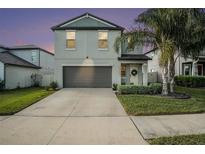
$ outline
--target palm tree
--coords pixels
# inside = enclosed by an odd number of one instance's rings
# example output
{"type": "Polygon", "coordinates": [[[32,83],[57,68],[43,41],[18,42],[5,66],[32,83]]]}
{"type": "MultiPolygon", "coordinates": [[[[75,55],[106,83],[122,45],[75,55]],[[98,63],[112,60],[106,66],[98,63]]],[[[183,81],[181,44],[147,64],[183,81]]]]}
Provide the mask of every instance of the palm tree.
{"type": "Polygon", "coordinates": [[[154,48],[158,48],[160,52],[159,63],[161,70],[163,83],[162,94],[166,96],[169,92],[168,88],[173,92],[173,85],[175,73],[175,64],[176,60],[180,55],[184,55],[185,57],[189,55],[196,55],[196,51],[194,47],[198,46],[197,51],[203,46],[204,40],[199,37],[199,33],[202,32],[202,26],[197,26],[201,28],[195,29],[196,23],[201,25],[203,17],[204,17],[203,10],[199,9],[149,9],[138,16],[138,17],[135,21],[137,24],[137,28],[127,32],[120,37],[116,39],[115,45],[115,49],[118,50],[121,43],[129,39],[128,48],[133,48],[137,45],[141,45],[146,46],[148,45],[154,48]],[[169,88],[168,87],[168,83],[171,83],[169,88]],[[191,48],[194,49],[186,51],[191,48]],[[195,42],[191,41],[193,40],[195,39],[195,42]],[[198,41],[197,45],[195,43],[198,41]],[[178,53],[178,56],[175,54],[178,53]],[[192,36],[192,38],[189,37],[192,36]]]}
{"type": "Polygon", "coordinates": [[[169,35],[167,35],[168,31],[172,31],[171,30],[168,17],[167,9],[150,9],[139,15],[137,19],[134,21],[138,24],[137,28],[134,29],[124,34],[120,37],[116,39],[115,45],[115,49],[118,50],[121,43],[126,41],[129,37],[129,43],[128,48],[134,48],[136,45],[151,46],[154,48],[158,48],[160,51],[160,58],[159,64],[161,69],[162,75],[163,85],[162,92],[163,96],[168,94],[168,65],[170,54],[174,53],[174,44],[172,40],[170,40],[169,35]]]}
{"type": "Polygon", "coordinates": [[[174,91],[174,84],[175,68],[175,64],[178,57],[181,56],[186,57],[184,58],[190,57],[194,59],[198,57],[200,52],[204,49],[205,45],[205,16],[204,9],[169,9],[169,13],[171,17],[172,22],[170,22],[170,27],[172,27],[172,31],[170,35],[170,39],[173,40],[176,49],[177,49],[174,53],[169,59],[169,65],[168,70],[169,68],[169,76],[170,92],[173,93],[174,91]]]}

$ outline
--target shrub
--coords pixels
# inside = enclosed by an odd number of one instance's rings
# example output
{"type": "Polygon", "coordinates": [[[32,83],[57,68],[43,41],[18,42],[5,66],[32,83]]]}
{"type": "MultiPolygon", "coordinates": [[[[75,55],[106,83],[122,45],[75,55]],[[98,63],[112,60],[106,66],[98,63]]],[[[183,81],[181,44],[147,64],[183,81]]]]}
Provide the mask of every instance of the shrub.
{"type": "Polygon", "coordinates": [[[57,82],[54,82],[54,81],[50,83],[50,86],[54,91],[58,86],[57,82]]]}
{"type": "Polygon", "coordinates": [[[185,76],[179,75],[181,76],[175,76],[175,81],[176,85],[186,87],[194,87],[192,88],[197,87],[205,87],[205,77],[195,76],[185,76]]]}
{"type": "Polygon", "coordinates": [[[0,90],[4,89],[5,85],[5,81],[0,79],[0,90]]]}
{"type": "Polygon", "coordinates": [[[152,92],[153,90],[153,94],[160,94],[162,91],[162,84],[160,83],[150,83],[149,87],[151,90],[152,92]]]}
{"type": "Polygon", "coordinates": [[[162,89],[162,85],[157,83],[158,84],[154,83],[156,84],[150,84],[149,86],[145,86],[129,85],[120,85],[118,89],[119,89],[119,93],[122,94],[152,94],[150,95],[156,94],[160,94],[162,89]]]}
{"type": "Polygon", "coordinates": [[[115,92],[118,88],[118,84],[114,83],[113,84],[112,88],[115,92]]]}
{"type": "Polygon", "coordinates": [[[32,74],[31,77],[32,83],[33,81],[33,86],[35,87],[39,87],[42,79],[42,75],[38,74],[32,74]]]}

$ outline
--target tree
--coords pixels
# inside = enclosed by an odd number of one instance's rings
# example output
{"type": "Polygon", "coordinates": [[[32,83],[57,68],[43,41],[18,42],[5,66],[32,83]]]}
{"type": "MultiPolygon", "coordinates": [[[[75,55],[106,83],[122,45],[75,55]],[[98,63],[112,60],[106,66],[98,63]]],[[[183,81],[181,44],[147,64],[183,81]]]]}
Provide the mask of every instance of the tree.
{"type": "Polygon", "coordinates": [[[204,9],[169,9],[169,15],[171,19],[170,26],[172,30],[170,34],[169,35],[170,39],[173,40],[175,48],[178,49],[170,56],[169,61],[169,76],[170,92],[173,93],[174,91],[174,84],[175,68],[175,64],[178,57],[181,56],[186,57],[184,58],[190,57],[194,59],[198,57],[200,52],[204,49],[205,45],[205,36],[204,38],[205,32],[205,16],[204,9]]]}
{"type": "Polygon", "coordinates": [[[121,43],[129,39],[128,48],[133,48],[137,45],[150,46],[154,48],[158,48],[160,52],[159,63],[161,69],[162,75],[163,84],[162,93],[164,95],[168,95],[169,91],[174,92],[173,86],[174,84],[175,68],[175,63],[177,58],[181,55],[185,56],[192,55],[197,55],[195,51],[199,52],[203,48],[204,40],[204,36],[200,35],[204,29],[202,29],[204,20],[204,16],[203,9],[148,9],[148,10],[139,15],[135,22],[137,23],[137,27],[132,30],[127,32],[120,37],[116,39],[115,45],[115,49],[118,50],[121,43]],[[167,87],[169,82],[170,88],[167,87]],[[196,25],[199,25],[196,29],[196,25]],[[176,52],[178,54],[176,57],[176,52]]]}
{"type": "Polygon", "coordinates": [[[129,37],[128,48],[133,48],[137,45],[150,46],[154,48],[158,48],[160,51],[160,60],[159,64],[161,69],[163,82],[162,94],[167,96],[168,92],[168,65],[170,54],[174,52],[174,48],[173,41],[169,39],[168,31],[170,32],[171,31],[169,18],[167,9],[150,9],[139,15],[137,19],[134,21],[138,24],[137,28],[127,32],[120,37],[116,39],[115,46],[116,50],[118,50],[121,43],[126,41],[129,37]]]}

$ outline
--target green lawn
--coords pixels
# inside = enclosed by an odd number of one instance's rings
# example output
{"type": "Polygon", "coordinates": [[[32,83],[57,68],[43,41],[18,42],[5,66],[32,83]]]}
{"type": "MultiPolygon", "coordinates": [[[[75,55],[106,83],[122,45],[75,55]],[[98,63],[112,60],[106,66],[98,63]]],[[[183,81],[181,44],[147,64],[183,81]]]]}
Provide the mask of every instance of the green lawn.
{"type": "Polygon", "coordinates": [[[143,95],[118,95],[119,99],[126,111],[129,115],[153,115],[168,114],[172,114],[193,113],[198,113],[205,112],[205,89],[189,88],[181,87],[177,87],[176,90],[178,92],[184,92],[189,94],[193,97],[190,99],[175,99],[167,98],[159,96],[143,95]]]}
{"type": "Polygon", "coordinates": [[[155,139],[147,140],[150,144],[157,145],[204,145],[205,143],[205,134],[202,134],[198,135],[184,135],[180,136],[168,137],[163,137],[155,139]]]}
{"type": "Polygon", "coordinates": [[[15,113],[23,109],[49,95],[55,92],[53,91],[46,91],[45,89],[41,88],[26,88],[24,89],[20,89],[4,91],[0,91],[0,115],[10,115],[15,113]]]}

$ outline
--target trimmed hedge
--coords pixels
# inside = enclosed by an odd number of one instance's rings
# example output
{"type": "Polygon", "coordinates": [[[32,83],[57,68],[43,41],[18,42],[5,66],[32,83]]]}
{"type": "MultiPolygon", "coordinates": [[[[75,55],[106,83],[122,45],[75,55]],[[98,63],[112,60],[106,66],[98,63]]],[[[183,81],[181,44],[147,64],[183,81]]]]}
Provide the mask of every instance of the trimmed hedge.
{"type": "Polygon", "coordinates": [[[185,76],[181,75],[179,76],[175,76],[175,81],[176,85],[186,87],[193,87],[191,88],[198,87],[205,87],[205,77],[195,76],[185,76]]]}
{"type": "Polygon", "coordinates": [[[152,94],[150,95],[156,94],[160,94],[162,90],[162,85],[159,83],[153,83],[148,86],[144,86],[128,85],[120,85],[118,88],[120,94],[152,94]]]}

